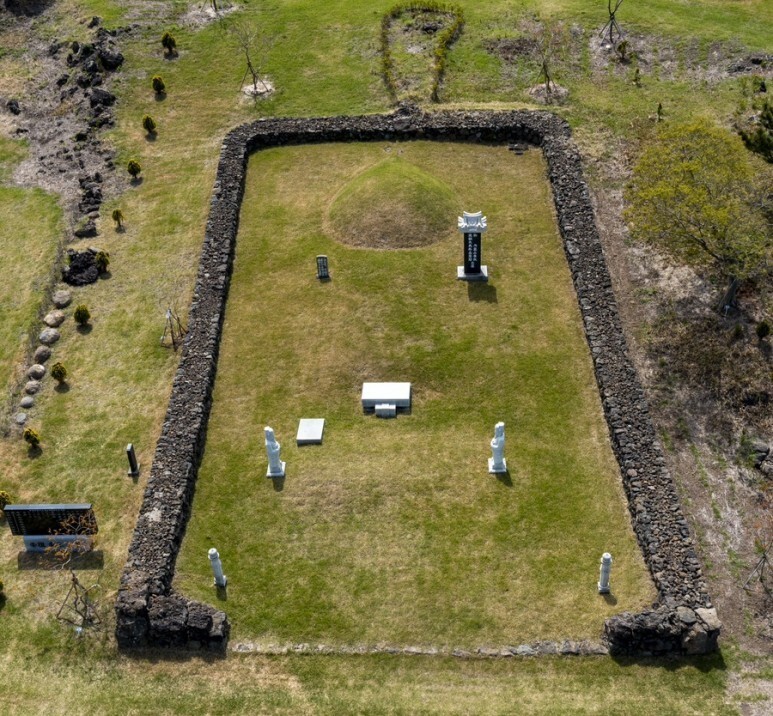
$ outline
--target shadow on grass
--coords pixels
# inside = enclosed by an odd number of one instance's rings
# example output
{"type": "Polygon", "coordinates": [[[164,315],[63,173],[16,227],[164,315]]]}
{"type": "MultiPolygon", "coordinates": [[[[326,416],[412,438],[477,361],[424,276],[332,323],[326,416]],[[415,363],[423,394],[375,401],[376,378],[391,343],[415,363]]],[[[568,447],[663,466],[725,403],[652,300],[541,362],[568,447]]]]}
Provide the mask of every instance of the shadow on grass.
{"type": "Polygon", "coordinates": [[[220,601],[228,601],[227,590],[227,585],[225,586],[216,586],[216,598],[220,601]]]}
{"type": "Polygon", "coordinates": [[[145,137],[146,141],[151,142],[155,142],[157,138],[157,132],[154,132],[150,133],[146,133],[145,137]]]}
{"type": "Polygon", "coordinates": [[[99,279],[102,280],[108,280],[112,277],[112,273],[109,269],[99,273],[99,279]]]}
{"type": "Polygon", "coordinates": [[[624,656],[611,656],[614,662],[622,667],[639,666],[663,669],[668,672],[675,672],[686,667],[692,667],[703,673],[708,673],[716,671],[725,671],[728,666],[720,650],[714,654],[699,656],[646,657],[624,656]]]}
{"type": "Polygon", "coordinates": [[[79,325],[75,328],[77,332],[82,335],[87,335],[91,333],[94,327],[90,324],[86,324],[84,325],[79,325]]]}
{"type": "Polygon", "coordinates": [[[0,592],[0,611],[2,611],[6,604],[7,598],[6,600],[6,596],[4,593],[0,592]]]}
{"type": "Polygon", "coordinates": [[[618,602],[617,598],[612,594],[611,593],[607,593],[602,595],[605,602],[609,605],[613,606],[617,604],[618,602]]]}
{"type": "Polygon", "coordinates": [[[67,394],[70,390],[70,386],[68,382],[64,381],[58,383],[54,388],[55,392],[62,394],[67,394]]]}
{"type": "MultiPolygon", "coordinates": [[[[17,563],[19,571],[63,569],[62,561],[55,553],[22,551],[18,553],[17,563]]],[[[104,566],[104,553],[100,550],[94,550],[75,556],[67,566],[67,569],[78,570],[102,570],[104,566]]]]}
{"type": "Polygon", "coordinates": [[[496,478],[500,483],[509,488],[513,488],[513,482],[510,475],[509,470],[503,473],[497,473],[496,478]]]}
{"type": "Polygon", "coordinates": [[[272,481],[274,491],[279,492],[283,491],[285,481],[285,477],[274,477],[269,479],[273,480],[272,481]]]}
{"type": "Polygon", "coordinates": [[[166,91],[161,93],[155,93],[154,98],[156,102],[162,102],[166,100],[167,95],[166,91]]]}
{"type": "Polygon", "coordinates": [[[496,287],[487,282],[468,282],[467,286],[468,292],[468,298],[470,301],[479,302],[498,303],[496,287]]]}
{"type": "Polygon", "coordinates": [[[160,648],[141,648],[119,649],[121,656],[146,664],[185,664],[195,660],[209,664],[213,664],[225,660],[228,654],[226,648],[221,651],[200,650],[196,651],[183,648],[169,647],[160,648]]]}
{"type": "Polygon", "coordinates": [[[38,445],[34,446],[29,446],[27,454],[30,459],[36,459],[41,456],[43,452],[41,447],[38,445]]]}
{"type": "Polygon", "coordinates": [[[144,177],[138,177],[140,176],[131,178],[130,183],[133,186],[140,186],[144,181],[144,177]]]}

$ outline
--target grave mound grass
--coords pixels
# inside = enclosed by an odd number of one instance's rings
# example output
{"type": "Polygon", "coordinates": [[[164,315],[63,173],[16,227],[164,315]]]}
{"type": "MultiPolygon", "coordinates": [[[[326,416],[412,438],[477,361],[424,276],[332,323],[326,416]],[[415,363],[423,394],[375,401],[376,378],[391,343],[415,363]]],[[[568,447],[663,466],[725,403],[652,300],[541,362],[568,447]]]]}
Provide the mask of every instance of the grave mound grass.
{"type": "Polygon", "coordinates": [[[358,174],[344,186],[331,205],[326,224],[327,234],[349,245],[380,249],[413,248],[428,245],[447,238],[454,233],[453,220],[459,210],[459,199],[447,184],[400,157],[390,157],[358,174]]]}
{"type": "Polygon", "coordinates": [[[655,594],[631,529],[617,464],[612,454],[571,279],[553,217],[544,160],[537,150],[516,157],[505,148],[442,141],[299,146],[263,150],[251,157],[203,462],[175,577],[176,589],[190,597],[218,605],[206,556],[209,547],[219,549],[228,581],[226,609],[233,626],[232,638],[287,642],[432,644],[465,647],[522,643],[538,639],[600,638],[604,619],[623,610],[639,611],[655,594]],[[329,205],[357,177],[381,174],[386,148],[402,150],[402,162],[388,162],[385,175],[417,194],[415,175],[437,178],[430,186],[446,185],[459,202],[443,212],[449,238],[419,248],[396,251],[369,250],[336,242],[322,229],[329,205]],[[483,209],[489,221],[482,257],[493,275],[489,284],[472,286],[455,279],[463,250],[455,219],[463,209],[483,209]],[[360,403],[362,381],[412,381],[412,412],[389,421],[363,414],[360,403]],[[506,422],[508,475],[495,477],[486,472],[494,424],[506,422]],[[288,471],[284,480],[267,479],[263,426],[274,427],[288,471]],[[296,447],[295,434],[301,417],[326,418],[324,445],[296,447]],[[612,601],[596,594],[599,558],[604,550],[613,553],[612,601]],[[332,281],[316,280],[315,255],[329,255],[332,281]]]}

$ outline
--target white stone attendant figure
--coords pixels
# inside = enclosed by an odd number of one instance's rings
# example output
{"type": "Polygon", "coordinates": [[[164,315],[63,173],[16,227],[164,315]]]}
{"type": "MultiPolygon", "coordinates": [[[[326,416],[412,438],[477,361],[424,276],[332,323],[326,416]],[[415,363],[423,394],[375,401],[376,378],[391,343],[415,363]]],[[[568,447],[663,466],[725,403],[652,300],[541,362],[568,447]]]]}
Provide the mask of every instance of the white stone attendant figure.
{"type": "Polygon", "coordinates": [[[269,427],[264,427],[265,439],[265,444],[269,463],[266,477],[284,477],[286,463],[280,460],[280,446],[275,437],[273,429],[269,427]]]}
{"type": "Polygon", "coordinates": [[[490,473],[503,473],[507,472],[506,458],[504,458],[505,436],[505,426],[504,422],[498,422],[495,426],[495,433],[494,437],[491,441],[492,455],[488,462],[490,473]]]}

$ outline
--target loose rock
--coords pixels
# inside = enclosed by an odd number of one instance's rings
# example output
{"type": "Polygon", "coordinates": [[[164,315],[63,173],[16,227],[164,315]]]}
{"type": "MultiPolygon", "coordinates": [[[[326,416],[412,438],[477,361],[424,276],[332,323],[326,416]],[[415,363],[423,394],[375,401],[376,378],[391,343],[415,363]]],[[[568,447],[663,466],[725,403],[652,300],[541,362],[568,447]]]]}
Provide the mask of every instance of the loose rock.
{"type": "Polygon", "coordinates": [[[18,425],[22,425],[26,423],[27,419],[27,414],[22,412],[20,412],[15,415],[15,421],[18,425]]]}
{"type": "Polygon", "coordinates": [[[60,337],[59,331],[54,328],[47,328],[42,331],[39,336],[39,341],[43,344],[48,346],[52,345],[58,341],[60,337]]]}
{"type": "Polygon", "coordinates": [[[42,345],[37,348],[33,356],[33,359],[36,363],[41,364],[45,362],[50,358],[51,354],[51,350],[46,346],[42,345]]]}
{"type": "Polygon", "coordinates": [[[20,403],[20,407],[27,409],[34,407],[34,398],[30,396],[26,396],[21,399],[20,403]]]}
{"type": "Polygon", "coordinates": [[[34,380],[41,380],[44,376],[46,372],[46,366],[39,364],[34,364],[29,368],[27,373],[29,377],[34,380]]]}
{"type": "Polygon", "coordinates": [[[56,310],[51,312],[50,312],[43,318],[43,322],[48,326],[54,328],[58,327],[64,322],[65,318],[65,314],[60,310],[56,310]]]}
{"type": "Polygon", "coordinates": [[[42,382],[35,380],[31,380],[26,383],[24,388],[25,392],[29,395],[33,395],[39,392],[42,386],[42,382]]]}
{"type": "Polygon", "coordinates": [[[72,299],[71,292],[67,290],[60,290],[55,292],[52,298],[54,305],[58,308],[63,308],[69,305],[72,299]]]}

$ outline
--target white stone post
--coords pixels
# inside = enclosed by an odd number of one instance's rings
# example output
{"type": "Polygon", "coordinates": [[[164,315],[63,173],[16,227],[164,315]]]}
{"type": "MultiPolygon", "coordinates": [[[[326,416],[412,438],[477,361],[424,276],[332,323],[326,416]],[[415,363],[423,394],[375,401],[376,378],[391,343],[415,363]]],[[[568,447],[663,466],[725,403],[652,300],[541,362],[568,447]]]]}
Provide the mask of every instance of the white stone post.
{"type": "Polygon", "coordinates": [[[266,475],[268,477],[284,477],[286,464],[280,458],[280,445],[276,440],[273,429],[269,427],[264,427],[265,439],[265,443],[268,459],[268,469],[266,475]]]}
{"type": "Polygon", "coordinates": [[[492,456],[488,461],[489,473],[495,474],[507,472],[507,465],[504,457],[505,437],[505,426],[504,422],[498,422],[495,426],[495,435],[490,444],[492,449],[492,456]]]}
{"type": "Polygon", "coordinates": [[[610,553],[605,552],[601,557],[600,566],[600,573],[598,585],[598,594],[610,594],[610,577],[612,561],[612,557],[610,553]]]}
{"type": "Polygon", "coordinates": [[[208,552],[211,567],[214,577],[215,586],[223,588],[226,587],[227,579],[223,572],[222,563],[218,552],[216,548],[211,548],[208,552]]]}

